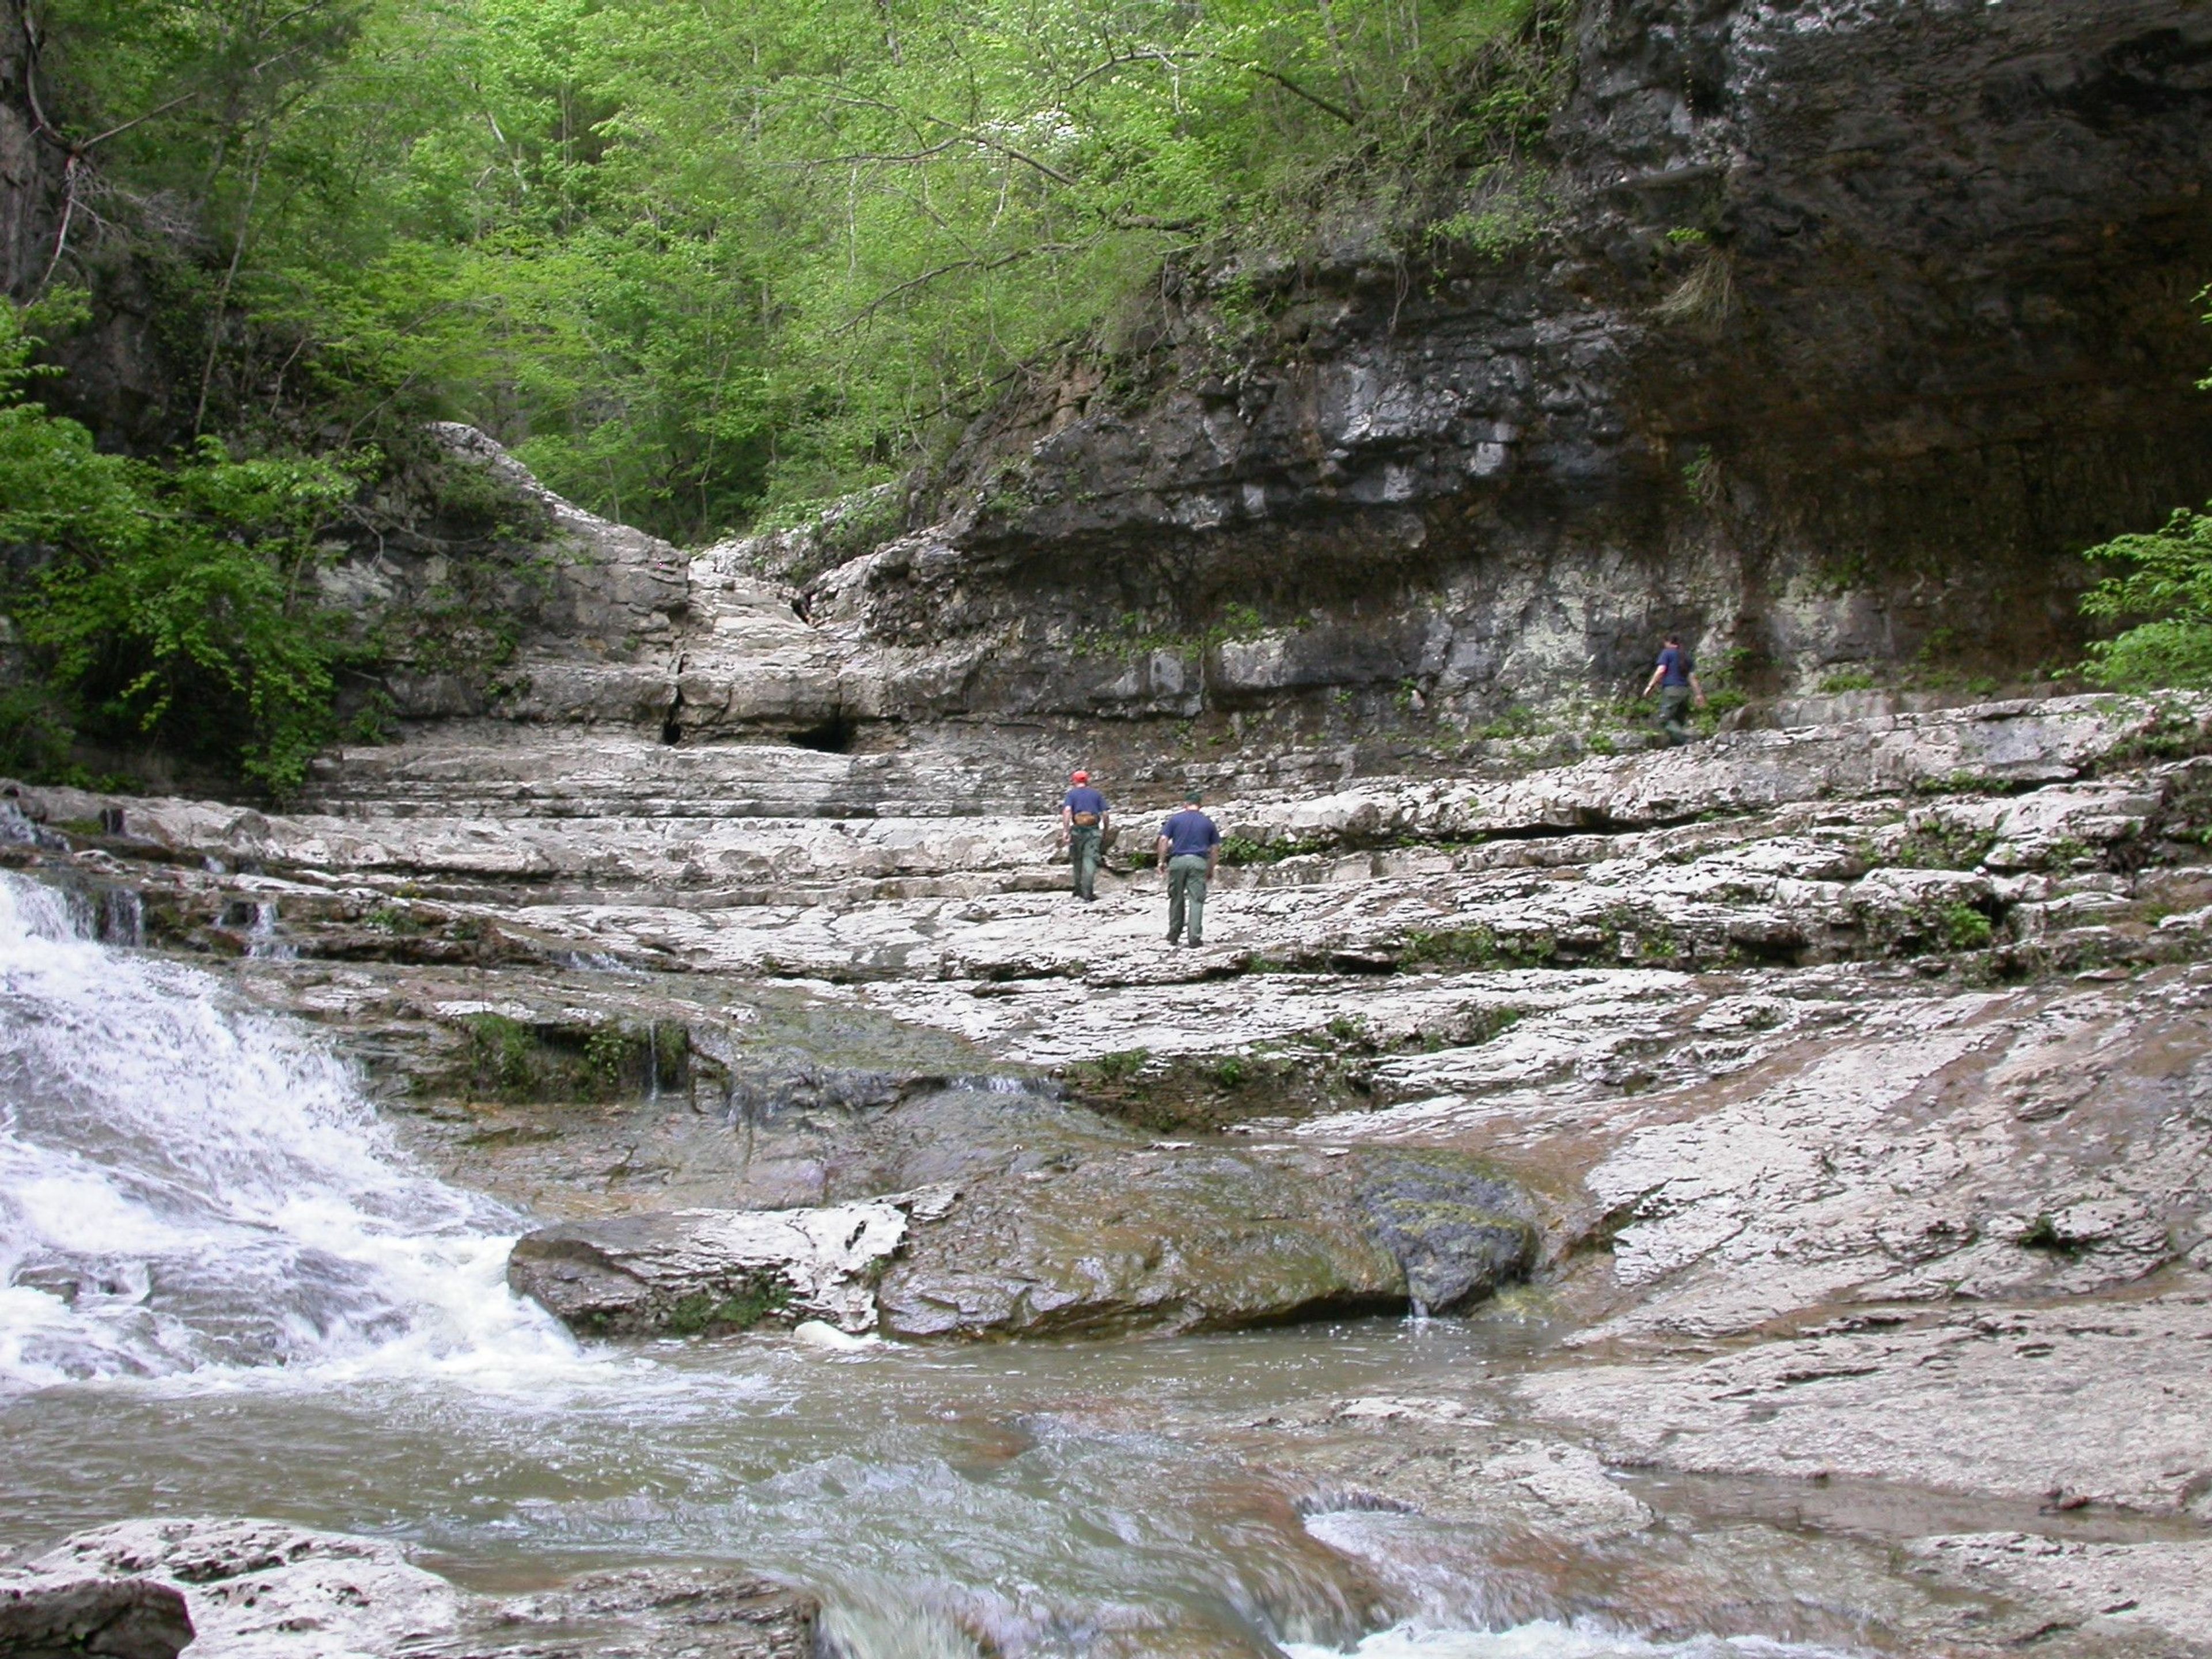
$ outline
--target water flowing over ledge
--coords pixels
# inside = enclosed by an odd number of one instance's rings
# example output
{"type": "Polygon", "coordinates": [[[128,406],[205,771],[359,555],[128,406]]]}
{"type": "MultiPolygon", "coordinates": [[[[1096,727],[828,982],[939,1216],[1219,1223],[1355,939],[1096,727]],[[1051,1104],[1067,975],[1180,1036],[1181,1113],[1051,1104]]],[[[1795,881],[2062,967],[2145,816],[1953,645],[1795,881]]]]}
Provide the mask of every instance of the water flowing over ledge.
{"type": "Polygon", "coordinates": [[[190,1376],[228,1384],[268,1369],[453,1369],[486,1381],[574,1358],[573,1346],[536,1310],[508,1295],[500,1277],[518,1218],[502,1208],[404,1167],[343,1064],[277,1020],[232,1006],[220,981],[198,970],[90,943],[91,922],[62,890],[9,874],[0,878],[0,1390],[79,1379],[190,1376]]]}

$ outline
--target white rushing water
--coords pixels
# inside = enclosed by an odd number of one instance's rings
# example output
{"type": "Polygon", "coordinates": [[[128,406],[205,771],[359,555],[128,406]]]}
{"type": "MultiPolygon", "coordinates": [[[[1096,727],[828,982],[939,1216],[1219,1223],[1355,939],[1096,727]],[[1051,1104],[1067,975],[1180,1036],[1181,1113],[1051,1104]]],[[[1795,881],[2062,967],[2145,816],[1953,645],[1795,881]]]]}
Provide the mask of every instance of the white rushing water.
{"type": "Polygon", "coordinates": [[[392,1156],[353,1079],[336,1059],[278,1022],[231,1006],[212,975],[91,943],[96,912],[56,888],[0,874],[0,1392],[86,1378],[204,1374],[211,1380],[270,1367],[444,1366],[497,1372],[573,1353],[565,1335],[505,1290],[502,1268],[516,1218],[406,1167],[392,1156]]]}

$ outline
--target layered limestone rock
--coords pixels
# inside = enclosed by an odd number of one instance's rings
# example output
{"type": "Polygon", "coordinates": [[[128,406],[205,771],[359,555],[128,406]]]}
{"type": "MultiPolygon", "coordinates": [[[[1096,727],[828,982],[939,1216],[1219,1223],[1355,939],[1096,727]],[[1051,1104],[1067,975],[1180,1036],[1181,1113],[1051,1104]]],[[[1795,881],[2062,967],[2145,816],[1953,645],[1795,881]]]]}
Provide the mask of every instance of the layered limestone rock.
{"type": "MultiPolygon", "coordinates": [[[[2013,677],[2075,650],[2080,548],[2212,494],[2191,285],[2208,263],[2206,21],[2183,0],[1775,5],[1738,0],[1601,0],[1568,9],[1556,56],[1566,89],[1544,143],[1447,205],[1417,258],[1354,231],[1304,256],[1174,274],[1114,362],[1079,364],[988,415],[920,492],[907,535],[814,579],[806,613],[888,647],[888,716],[1164,720],[1237,713],[1244,725],[1355,738],[1583,690],[1618,696],[1646,673],[1656,629],[1675,625],[1741,683],[1810,690],[1834,670],[1892,675],[1923,653],[1954,673],[2013,677]]],[[[758,568],[791,568],[782,544],[758,550],[758,568]]]]}
{"type": "MultiPolygon", "coordinates": [[[[295,815],[19,788],[7,861],[75,890],[88,923],[228,963],[242,994],[319,1021],[385,1085],[402,1135],[447,1173],[535,1209],[549,1228],[519,1252],[515,1282],[608,1330],[727,1329],[763,1317],[905,1336],[1177,1330],[1422,1303],[1485,1318],[1485,1359],[1268,1415],[1193,1407],[1176,1432],[1303,1495],[1311,1533],[1409,1606],[1474,1549],[1504,1618],[1680,1607],[1687,1625],[1906,1652],[1990,1654],[2025,1639],[2081,1659],[2203,1652],[2189,1588],[2212,1462],[2198,1360],[2212,1334],[2212,1156],[2203,1055],[2212,1049],[2212,796],[2202,700],[2066,697],[1753,726],[1702,744],[1494,778],[1359,777],[1304,795],[1255,783],[1216,808],[1234,838],[1200,951],[1168,949],[1139,817],[1091,906],[1065,894],[1045,812],[764,817],[688,810],[653,756],[719,751],[642,742],[571,781],[522,777],[514,749],[453,729],[437,789],[295,815]]],[[[755,747],[800,780],[939,759],[755,747]]],[[[1158,1432],[1152,1404],[1092,1408],[1104,1431],[1158,1432]]]]}

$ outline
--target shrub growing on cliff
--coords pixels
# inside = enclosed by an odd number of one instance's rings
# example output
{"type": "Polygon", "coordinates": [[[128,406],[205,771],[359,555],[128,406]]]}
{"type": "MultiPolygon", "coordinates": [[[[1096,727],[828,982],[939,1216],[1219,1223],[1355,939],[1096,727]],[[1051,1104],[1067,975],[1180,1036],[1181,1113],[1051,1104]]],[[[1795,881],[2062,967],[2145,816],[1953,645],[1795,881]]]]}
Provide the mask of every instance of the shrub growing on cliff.
{"type": "Polygon", "coordinates": [[[2094,683],[2118,690],[2212,686],[2212,505],[2203,514],[2179,508],[2160,531],[2122,536],[2085,552],[2087,558],[2124,567],[2123,573],[2101,581],[2081,602],[2084,614],[2105,620],[2142,619],[2112,640],[2093,643],[2083,672],[2094,683]]]}
{"type": "Polygon", "coordinates": [[[355,489],[355,481],[330,464],[289,458],[233,461],[212,438],[167,468],[100,453],[86,428],[27,399],[32,340],[12,308],[0,306],[0,545],[8,550],[4,602],[33,678],[0,708],[0,763],[21,774],[67,774],[67,742],[74,732],[108,742],[150,741],[281,793],[296,785],[330,726],[336,637],[313,596],[317,532],[355,489]]]}

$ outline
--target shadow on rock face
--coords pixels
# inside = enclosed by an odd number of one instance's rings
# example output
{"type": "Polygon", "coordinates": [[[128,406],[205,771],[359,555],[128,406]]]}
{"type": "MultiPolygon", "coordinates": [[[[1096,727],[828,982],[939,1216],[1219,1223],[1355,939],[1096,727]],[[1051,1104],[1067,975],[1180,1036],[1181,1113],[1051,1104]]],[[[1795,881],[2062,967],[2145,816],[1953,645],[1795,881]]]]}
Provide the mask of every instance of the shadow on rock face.
{"type": "Polygon", "coordinates": [[[74,1659],[90,1653],[111,1659],[173,1659],[195,1637],[183,1595],[173,1587],[139,1578],[83,1578],[0,1588],[0,1655],[9,1659],[74,1659]]]}

